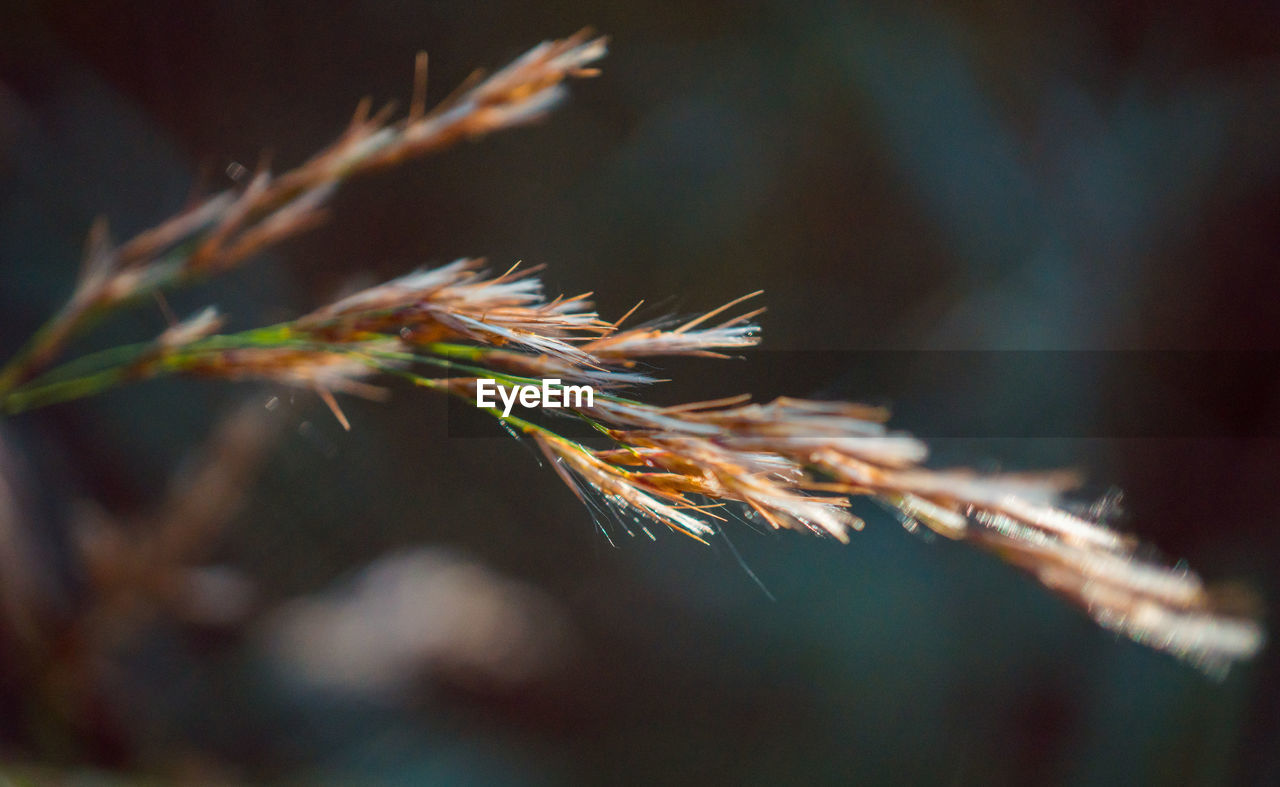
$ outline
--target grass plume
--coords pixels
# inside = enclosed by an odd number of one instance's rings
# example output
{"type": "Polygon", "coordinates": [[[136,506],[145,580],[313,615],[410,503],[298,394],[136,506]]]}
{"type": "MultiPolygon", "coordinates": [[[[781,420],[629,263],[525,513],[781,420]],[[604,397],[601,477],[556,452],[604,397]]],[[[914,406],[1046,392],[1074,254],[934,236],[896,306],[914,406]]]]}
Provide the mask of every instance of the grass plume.
{"type": "Polygon", "coordinates": [[[720,357],[759,344],[758,309],[742,305],[758,291],[693,317],[636,325],[600,318],[586,295],[548,298],[533,267],[494,274],[477,258],[413,272],[328,304],[289,322],[226,334],[217,311],[208,308],[147,341],[54,365],[75,337],[110,312],[140,298],[218,274],[321,221],[330,195],[347,178],[440,150],[451,143],[538,120],[564,95],[566,79],[592,75],[605,41],[584,33],[540,45],[490,77],[476,76],[431,111],[424,104],[425,58],[420,60],[409,114],[393,124],[363,102],[343,136],[304,164],[277,176],[262,168],[244,187],[218,194],[118,247],[101,221],[91,230],[83,270],[67,303],[0,373],[0,409],[9,414],[89,396],[129,382],[178,375],[235,380],[254,379],[313,390],[348,429],[337,395],[380,397],[394,380],[473,401],[476,378],[535,384],[545,377],[595,385],[602,394],[574,414],[611,440],[608,447],[596,449],[531,420],[489,411],[511,429],[529,435],[573,493],[603,499],[623,523],[637,519],[707,542],[716,536],[721,506],[742,508],[776,530],[792,530],[845,542],[865,524],[848,511],[851,496],[870,497],[895,509],[907,525],[963,541],[1022,569],[1109,628],[1216,672],[1259,651],[1264,635],[1254,616],[1233,609],[1193,573],[1144,558],[1137,539],[1063,507],[1061,497],[1073,483],[1071,474],[995,475],[927,467],[928,447],[915,437],[889,429],[884,410],[851,403],[782,398],[757,404],[742,398],[658,408],[637,400],[635,390],[655,381],[640,363],[666,356],[720,357]]]}

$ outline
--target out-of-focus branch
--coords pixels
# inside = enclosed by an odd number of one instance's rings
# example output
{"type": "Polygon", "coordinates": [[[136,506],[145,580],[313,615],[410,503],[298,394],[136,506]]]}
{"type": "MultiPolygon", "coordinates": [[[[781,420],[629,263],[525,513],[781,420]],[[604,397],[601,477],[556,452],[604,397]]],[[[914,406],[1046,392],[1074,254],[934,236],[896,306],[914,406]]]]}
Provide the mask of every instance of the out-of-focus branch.
{"type": "Polygon", "coordinates": [[[126,521],[111,516],[91,505],[83,507],[76,523],[76,540],[90,585],[89,606],[83,618],[86,633],[110,642],[161,610],[178,620],[222,626],[240,620],[248,609],[249,583],[231,570],[202,566],[203,560],[241,508],[261,464],[279,432],[280,419],[256,402],[247,402],[223,420],[206,443],[187,460],[172,481],[164,500],[155,509],[126,521]]]}

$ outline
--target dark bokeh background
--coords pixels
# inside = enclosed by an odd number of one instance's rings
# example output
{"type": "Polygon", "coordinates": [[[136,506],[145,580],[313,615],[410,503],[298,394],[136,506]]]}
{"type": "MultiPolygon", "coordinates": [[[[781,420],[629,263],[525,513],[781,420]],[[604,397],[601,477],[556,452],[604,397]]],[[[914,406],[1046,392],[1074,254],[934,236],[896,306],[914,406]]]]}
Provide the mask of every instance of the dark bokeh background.
{"type": "MultiPolygon", "coordinates": [[[[498,66],[536,42],[591,24],[613,37],[602,78],[573,86],[573,99],[542,126],[509,133],[349,185],[335,201],[330,223],[231,277],[173,300],[182,312],[215,301],[244,326],[298,314],[362,275],[369,282],[464,255],[545,263],[552,291],[595,290],[603,314],[621,314],[638,299],[689,312],[764,288],[766,347],[778,350],[1280,350],[1280,12],[1270,3],[624,3],[196,2],[10,3],[0,10],[0,349],[11,352],[69,290],[88,222],[104,212],[121,238],[171,215],[195,188],[223,189],[228,163],[293,165],[334,138],[361,95],[406,98],[415,51],[431,52],[431,98],[439,99],[477,65],[498,66]]],[[[771,602],[725,544],[712,551],[670,535],[611,547],[567,489],[508,438],[449,438],[444,403],[401,389],[389,403],[350,402],[350,435],[305,395],[285,408],[289,425],[219,556],[256,580],[263,613],[287,598],[326,591],[394,549],[444,546],[546,593],[576,631],[571,656],[540,679],[504,688],[431,673],[388,704],[308,689],[265,651],[261,636],[158,626],[119,668],[132,702],[107,748],[61,749],[51,759],[164,772],[165,752],[197,752],[238,777],[401,783],[606,781],[646,782],[1275,783],[1280,777],[1275,671],[1265,658],[1220,682],[1106,632],[1012,569],[960,546],[915,538],[874,507],[851,545],[733,530],[741,559],[777,599],[771,602]]],[[[943,440],[938,459],[1018,469],[1081,467],[1098,495],[1112,484],[1125,490],[1126,526],[1214,580],[1242,580],[1276,606],[1280,511],[1277,440],[1216,438],[943,440]]],[[[77,567],[59,558],[59,520],[78,496],[127,512],[156,497],[175,462],[235,400],[273,392],[176,382],[141,386],[8,424],[38,473],[49,519],[39,526],[56,573],[73,589],[77,567]]],[[[1169,397],[1170,407],[1247,393],[1259,433],[1274,434],[1280,411],[1275,367],[1261,362],[1253,377],[1203,380],[1169,397]]],[[[752,393],[884,398],[832,351],[824,368],[761,377],[752,393]]],[[[896,395],[919,402],[948,390],[984,406],[1046,382],[977,372],[962,384],[941,380],[896,395]]],[[[1058,379],[1047,388],[1086,425],[1102,402],[1106,380],[1058,379]]],[[[679,365],[684,382],[654,394],[663,401],[729,394],[714,364],[679,365]]],[[[163,319],[142,309],[95,338],[99,343],[155,334],[163,319]]]]}

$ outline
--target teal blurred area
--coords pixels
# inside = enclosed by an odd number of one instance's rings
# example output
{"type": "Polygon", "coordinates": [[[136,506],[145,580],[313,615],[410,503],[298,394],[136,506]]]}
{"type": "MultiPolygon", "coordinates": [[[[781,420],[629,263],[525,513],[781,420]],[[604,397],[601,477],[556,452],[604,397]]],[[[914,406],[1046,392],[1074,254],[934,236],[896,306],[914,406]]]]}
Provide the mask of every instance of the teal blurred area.
{"type": "MultiPolygon", "coordinates": [[[[652,311],[696,312],[763,288],[765,347],[782,351],[897,350],[1278,350],[1280,341],[1280,11],[1273,3],[1117,3],[573,2],[49,2],[9,2],[0,14],[0,353],[11,353],[71,288],[88,224],[105,214],[120,239],[165,219],[196,193],[227,187],[229,164],[293,166],[335,138],[361,95],[407,103],[416,51],[430,51],[430,99],[441,99],[476,66],[498,67],[534,43],[592,25],[612,39],[601,78],[572,85],[572,98],[544,122],[352,183],[335,198],[329,223],[230,276],[172,298],[180,314],[216,302],[240,328],[295,316],[348,287],[464,256],[544,264],[550,290],[594,293],[602,315],[620,315],[643,297],[652,311]]],[[[0,424],[28,468],[34,553],[47,562],[54,607],[73,607],[85,588],[66,533],[79,499],[120,514],[145,508],[161,494],[176,465],[241,401],[271,402],[282,431],[214,560],[242,572],[257,588],[251,621],[231,631],[158,620],[113,656],[100,706],[74,737],[48,736],[21,680],[0,683],[0,759],[174,779],[333,784],[622,783],[1274,784],[1280,782],[1279,675],[1270,653],[1219,680],[1109,633],[1014,569],[961,546],[911,535],[875,506],[858,509],[869,525],[847,545],[729,523],[729,542],[707,548],[670,533],[611,544],[552,473],[507,436],[450,438],[445,403],[402,388],[387,402],[347,402],[348,434],[310,394],[186,381],[143,384],[0,424]],[[514,661],[488,662],[457,642],[515,648],[514,661]]],[[[1274,438],[942,439],[935,461],[1014,469],[1081,468],[1095,497],[1123,488],[1126,527],[1213,580],[1240,582],[1263,599],[1273,633],[1280,590],[1280,447],[1274,438]]],[[[1087,424],[1104,402],[1105,386],[992,374],[949,387],[978,405],[1048,388],[1087,424]]],[[[765,379],[753,393],[882,400],[852,369],[833,364],[797,380],[765,379]]],[[[151,337],[165,325],[159,310],[142,307],[96,332],[81,348],[151,337]]],[[[654,395],[669,401],[724,395],[712,361],[678,365],[682,378],[654,395]]],[[[1276,368],[1246,380],[1257,434],[1274,434],[1280,415],[1276,368]]],[[[1194,389],[1166,393],[1171,409],[1228,392],[1208,368],[1194,389]]],[[[935,395],[924,378],[899,394],[907,411],[935,395]]]]}

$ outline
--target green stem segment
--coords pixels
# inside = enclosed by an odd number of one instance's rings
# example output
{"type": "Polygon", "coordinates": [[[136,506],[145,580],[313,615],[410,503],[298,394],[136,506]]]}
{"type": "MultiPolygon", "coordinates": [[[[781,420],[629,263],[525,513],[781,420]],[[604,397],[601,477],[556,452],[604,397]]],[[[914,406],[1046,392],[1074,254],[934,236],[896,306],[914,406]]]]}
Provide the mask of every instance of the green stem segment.
{"type": "MultiPolygon", "coordinates": [[[[120,346],[87,355],[62,365],[22,385],[8,389],[0,389],[0,414],[13,414],[99,394],[126,383],[181,373],[199,363],[201,356],[243,349],[282,349],[345,354],[364,361],[379,371],[408,379],[416,385],[459,395],[457,391],[435,380],[398,368],[395,364],[424,364],[461,374],[493,378],[506,385],[539,385],[539,380],[458,361],[485,362],[489,348],[463,344],[433,343],[421,347],[422,352],[406,352],[359,345],[319,342],[299,334],[289,322],[234,334],[212,336],[179,348],[169,348],[155,342],[120,346]]],[[[525,433],[537,432],[556,437],[554,432],[515,416],[505,415],[495,408],[482,408],[499,420],[525,433]]],[[[16,380],[30,373],[31,366],[10,363],[16,380]]]]}
{"type": "Polygon", "coordinates": [[[88,321],[93,311],[79,305],[73,300],[65,305],[37,331],[15,356],[8,361],[0,371],[0,398],[4,398],[12,391],[47,367],[57,356],[73,336],[77,334],[88,321]]]}

